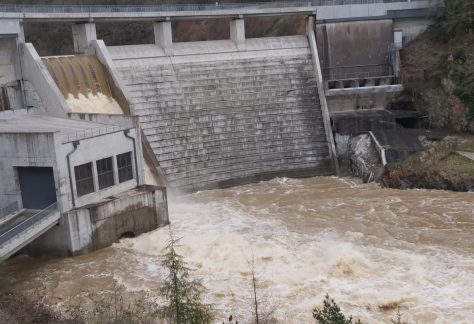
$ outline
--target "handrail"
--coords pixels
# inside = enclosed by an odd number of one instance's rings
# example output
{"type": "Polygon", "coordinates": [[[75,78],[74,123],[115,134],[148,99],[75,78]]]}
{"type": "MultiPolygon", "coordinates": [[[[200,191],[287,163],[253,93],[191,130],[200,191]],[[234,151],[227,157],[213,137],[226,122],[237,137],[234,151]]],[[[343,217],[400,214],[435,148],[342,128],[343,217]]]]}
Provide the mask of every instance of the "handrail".
{"type": "Polygon", "coordinates": [[[19,209],[18,202],[19,201],[15,201],[9,204],[4,207],[0,208],[0,221],[7,216],[16,211],[19,209]]]}
{"type": "Polygon", "coordinates": [[[178,11],[198,11],[240,9],[263,9],[292,8],[346,5],[395,3],[400,2],[404,3],[409,2],[426,1],[424,0],[310,0],[306,1],[281,1],[229,3],[219,3],[219,1],[205,4],[168,4],[146,5],[53,5],[13,4],[0,4],[0,12],[25,13],[25,12],[36,13],[99,13],[103,12],[107,13],[128,12],[155,12],[178,11]]]}
{"type": "Polygon", "coordinates": [[[69,143],[75,141],[101,136],[107,134],[119,132],[125,130],[127,130],[138,127],[137,126],[134,120],[130,122],[129,121],[121,123],[114,125],[110,125],[103,127],[94,128],[66,133],[62,137],[62,144],[69,143]]]}
{"type": "Polygon", "coordinates": [[[57,211],[57,202],[49,206],[20,223],[15,226],[6,232],[0,235],[0,247],[2,247],[14,237],[32,226],[40,222],[45,218],[50,215],[52,211],[57,211]]]}

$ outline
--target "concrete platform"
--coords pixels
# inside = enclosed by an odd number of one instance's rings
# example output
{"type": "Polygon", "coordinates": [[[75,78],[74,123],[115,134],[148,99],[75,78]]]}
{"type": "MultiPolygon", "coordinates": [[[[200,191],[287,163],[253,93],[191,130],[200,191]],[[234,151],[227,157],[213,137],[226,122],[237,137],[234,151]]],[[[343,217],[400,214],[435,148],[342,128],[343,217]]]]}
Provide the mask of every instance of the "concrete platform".
{"type": "Polygon", "coordinates": [[[413,111],[387,110],[383,109],[377,109],[375,110],[368,110],[352,111],[331,113],[330,116],[332,120],[333,131],[343,135],[351,135],[363,133],[366,133],[371,130],[381,129],[390,130],[390,129],[395,130],[397,127],[397,120],[402,119],[416,119],[422,117],[420,113],[413,111]]]}
{"type": "Polygon", "coordinates": [[[457,152],[458,154],[474,161],[474,152],[458,151],[457,152]]]}

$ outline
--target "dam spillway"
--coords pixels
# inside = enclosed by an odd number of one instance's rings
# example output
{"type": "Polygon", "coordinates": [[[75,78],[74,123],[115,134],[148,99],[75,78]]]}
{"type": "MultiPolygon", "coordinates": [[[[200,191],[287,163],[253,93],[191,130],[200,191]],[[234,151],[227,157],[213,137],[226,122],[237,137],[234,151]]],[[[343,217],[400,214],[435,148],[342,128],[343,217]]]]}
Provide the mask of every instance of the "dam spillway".
{"type": "Polygon", "coordinates": [[[151,145],[170,184],[181,189],[192,191],[215,187],[224,187],[244,182],[266,179],[276,176],[304,176],[328,174],[332,172],[327,141],[323,123],[315,74],[308,41],[305,36],[283,37],[245,40],[245,51],[239,51],[231,41],[218,41],[175,44],[173,57],[167,56],[158,46],[146,45],[107,47],[130,98],[132,111],[139,116],[141,126],[151,145]]]}
{"type": "Polygon", "coordinates": [[[73,112],[84,113],[95,113],[122,114],[123,112],[121,107],[113,97],[107,70],[99,61],[95,55],[78,54],[75,55],[43,57],[42,61],[64,97],[69,107],[73,112]]]}

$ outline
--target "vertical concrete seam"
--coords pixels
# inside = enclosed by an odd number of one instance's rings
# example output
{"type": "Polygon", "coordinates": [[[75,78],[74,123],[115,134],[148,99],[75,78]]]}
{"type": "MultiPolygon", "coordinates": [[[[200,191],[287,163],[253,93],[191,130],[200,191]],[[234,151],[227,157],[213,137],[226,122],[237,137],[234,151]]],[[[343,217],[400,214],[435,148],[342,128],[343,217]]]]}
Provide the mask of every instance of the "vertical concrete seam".
{"type": "Polygon", "coordinates": [[[318,51],[316,43],[314,28],[315,16],[309,16],[307,20],[307,35],[311,51],[313,63],[313,67],[315,71],[317,81],[317,85],[319,94],[320,108],[322,113],[323,121],[326,133],[327,140],[329,148],[329,153],[333,163],[335,173],[339,176],[339,166],[335,147],[335,143],[332,131],[329,114],[327,102],[324,89],[324,86],[318,51]]]}

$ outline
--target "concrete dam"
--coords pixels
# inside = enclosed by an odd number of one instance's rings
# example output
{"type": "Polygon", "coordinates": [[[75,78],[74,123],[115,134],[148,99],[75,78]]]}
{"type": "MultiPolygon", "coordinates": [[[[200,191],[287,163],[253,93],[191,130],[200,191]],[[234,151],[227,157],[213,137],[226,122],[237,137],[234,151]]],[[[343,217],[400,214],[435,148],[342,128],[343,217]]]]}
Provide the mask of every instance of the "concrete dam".
{"type": "Polygon", "coordinates": [[[207,189],[222,188],[279,177],[304,177],[339,174],[334,133],[342,127],[350,134],[354,129],[341,122],[352,118],[352,110],[382,110],[392,94],[403,90],[398,81],[398,50],[384,49],[382,55],[374,56],[383,47],[413,36],[431,21],[431,1],[406,1],[359,4],[351,4],[299,2],[288,4],[254,4],[231,6],[180,7],[176,10],[159,6],[121,8],[84,7],[0,6],[0,100],[0,171],[2,175],[0,190],[0,257],[8,257],[25,247],[32,251],[49,252],[61,255],[74,255],[106,246],[131,233],[138,235],[168,223],[166,187],[192,192],[207,189]],[[33,44],[26,42],[22,24],[30,22],[71,23],[74,52],[68,55],[40,57],[33,44]],[[153,26],[154,44],[108,46],[97,36],[96,23],[147,21],[153,26]],[[204,20],[213,18],[228,19],[230,39],[174,43],[172,21],[190,19],[204,20]],[[245,18],[284,15],[299,16],[304,23],[304,35],[255,38],[246,38],[245,18]],[[361,49],[354,60],[347,59],[359,44],[371,39],[373,46],[361,49]],[[338,35],[349,29],[351,42],[347,53],[342,53],[347,36],[338,35]],[[368,71],[372,63],[384,68],[368,71]],[[350,114],[335,116],[336,111],[350,114]]]}
{"type": "Polygon", "coordinates": [[[110,54],[130,96],[132,109],[139,117],[141,126],[151,145],[170,184],[182,189],[193,190],[234,185],[240,182],[256,181],[277,176],[302,176],[331,174],[332,170],[327,140],[322,117],[315,73],[308,41],[304,35],[294,37],[247,40],[242,44],[246,51],[241,51],[230,41],[218,41],[201,44],[182,44],[174,50],[174,57],[169,57],[156,46],[109,47],[110,54]]]}

